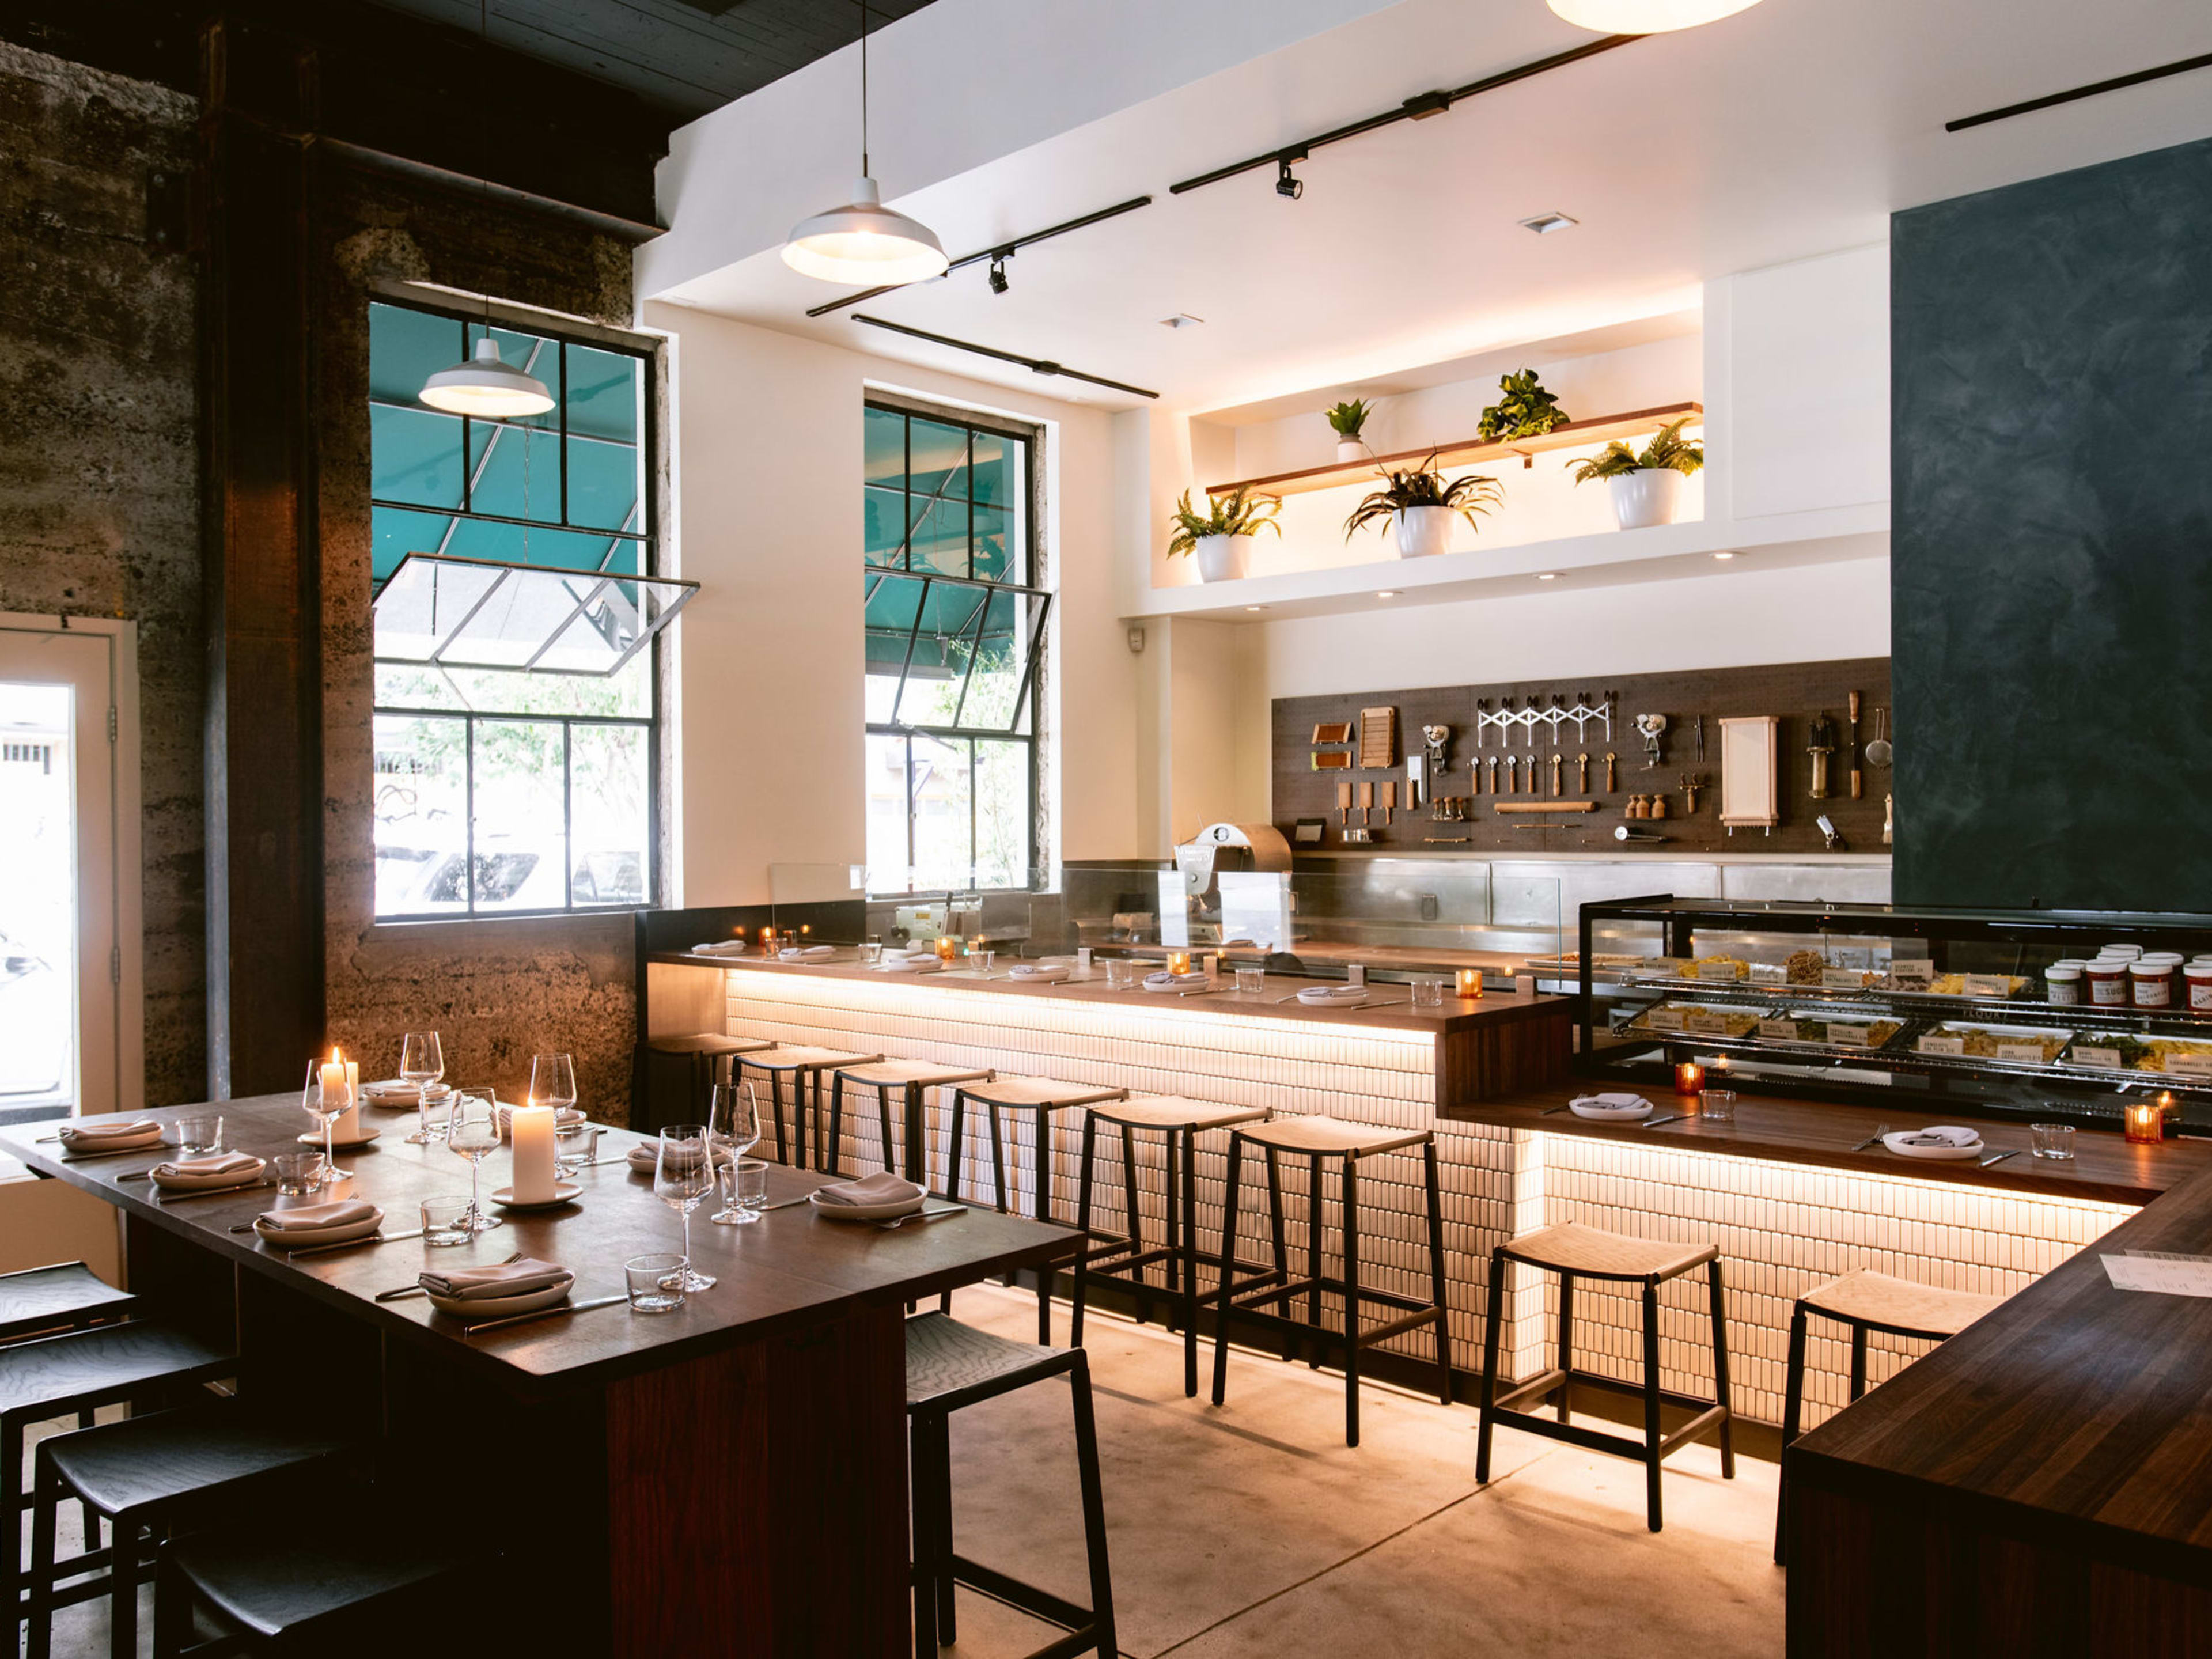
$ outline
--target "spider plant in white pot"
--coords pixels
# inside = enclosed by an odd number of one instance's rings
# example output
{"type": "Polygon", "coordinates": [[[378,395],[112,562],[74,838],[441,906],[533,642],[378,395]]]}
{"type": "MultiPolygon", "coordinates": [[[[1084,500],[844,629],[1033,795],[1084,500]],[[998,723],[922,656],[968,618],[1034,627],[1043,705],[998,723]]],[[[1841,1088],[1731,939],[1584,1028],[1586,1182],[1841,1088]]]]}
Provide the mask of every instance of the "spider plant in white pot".
{"type": "Polygon", "coordinates": [[[1577,484],[1602,478],[1607,484],[1619,527],[1624,530],[1672,523],[1675,519],[1683,477],[1701,469],[1704,459],[1701,443],[1682,439],[1681,429],[1691,417],[1686,416],[1662,427],[1640,454],[1616,439],[1596,455],[1568,465],[1577,484]]]}
{"type": "Polygon", "coordinates": [[[1167,547],[1170,557],[1194,552],[1201,580],[1208,582],[1237,579],[1248,574],[1249,550],[1261,528],[1281,534],[1274,520],[1281,501],[1273,496],[1252,496],[1246,487],[1240,487],[1224,499],[1209,498],[1206,513],[1193,509],[1188,489],[1182,493],[1174,515],[1176,528],[1167,547]]]}
{"type": "Polygon", "coordinates": [[[1397,472],[1383,471],[1384,487],[1364,497],[1347,519],[1345,527],[1346,538],[1369,524],[1389,520],[1395,530],[1398,556],[1404,558],[1439,555],[1449,550],[1455,518],[1463,518],[1473,527],[1476,516],[1503,501],[1503,490],[1494,477],[1470,473],[1449,480],[1429,465],[1436,458],[1433,451],[1419,468],[1397,472]]]}

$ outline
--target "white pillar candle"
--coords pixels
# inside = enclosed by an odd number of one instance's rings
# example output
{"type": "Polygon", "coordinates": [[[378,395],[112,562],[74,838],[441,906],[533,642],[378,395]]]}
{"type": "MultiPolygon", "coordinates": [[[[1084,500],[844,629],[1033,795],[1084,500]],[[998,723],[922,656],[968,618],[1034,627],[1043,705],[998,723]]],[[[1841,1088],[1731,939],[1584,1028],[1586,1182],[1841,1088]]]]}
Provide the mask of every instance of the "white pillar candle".
{"type": "Polygon", "coordinates": [[[550,1203],[556,1195],[556,1110],[553,1107],[528,1104],[514,1108],[510,1114],[513,1161],[512,1191],[517,1203],[550,1203]]]}
{"type": "Polygon", "coordinates": [[[346,1108],[333,1125],[331,1132],[333,1141],[355,1140],[360,1139],[358,1061],[344,1060],[340,1048],[333,1048],[331,1060],[320,1067],[319,1082],[326,1106],[342,1099],[346,1108]]]}

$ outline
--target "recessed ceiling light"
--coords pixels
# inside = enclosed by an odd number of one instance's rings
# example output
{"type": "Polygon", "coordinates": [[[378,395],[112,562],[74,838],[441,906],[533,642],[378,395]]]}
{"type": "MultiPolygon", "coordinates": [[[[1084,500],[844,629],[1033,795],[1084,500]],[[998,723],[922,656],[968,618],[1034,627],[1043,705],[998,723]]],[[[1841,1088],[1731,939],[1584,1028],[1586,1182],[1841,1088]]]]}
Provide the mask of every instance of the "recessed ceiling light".
{"type": "Polygon", "coordinates": [[[1377,592],[1376,597],[1380,599],[1388,599],[1398,597],[1397,590],[1384,590],[1377,592]]]}
{"type": "Polygon", "coordinates": [[[1180,329],[1201,325],[1205,319],[1188,313],[1178,313],[1173,316],[1159,319],[1161,325],[1174,329],[1180,329]]]}
{"type": "Polygon", "coordinates": [[[1729,550],[1716,551],[1711,556],[1717,561],[1724,562],[1733,560],[1736,556],[1735,552],[1729,550]]]}
{"type": "Polygon", "coordinates": [[[1558,580],[1559,573],[1553,572],[1552,573],[1540,573],[1535,577],[1539,581],[1548,582],[1558,580]]]}
{"type": "Polygon", "coordinates": [[[1248,612],[1255,612],[1263,611],[1267,607],[1261,605],[1250,605],[1244,607],[1248,612]]]}
{"type": "Polygon", "coordinates": [[[1548,234],[1575,227],[1579,222],[1572,217],[1554,210],[1518,222],[1522,227],[1539,234],[1548,234]]]}

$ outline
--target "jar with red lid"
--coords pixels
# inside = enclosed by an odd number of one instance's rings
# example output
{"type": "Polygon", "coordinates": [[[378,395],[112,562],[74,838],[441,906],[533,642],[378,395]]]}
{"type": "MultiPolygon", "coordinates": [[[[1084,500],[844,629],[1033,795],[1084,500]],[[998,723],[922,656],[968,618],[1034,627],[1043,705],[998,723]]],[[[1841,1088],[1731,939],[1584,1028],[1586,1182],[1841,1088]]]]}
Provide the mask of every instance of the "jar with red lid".
{"type": "Polygon", "coordinates": [[[2089,963],[2083,972],[2088,988],[2087,1000],[2091,1006],[2101,1007],[2124,1007],[2130,1001],[2128,963],[2102,957],[2089,963]]]}

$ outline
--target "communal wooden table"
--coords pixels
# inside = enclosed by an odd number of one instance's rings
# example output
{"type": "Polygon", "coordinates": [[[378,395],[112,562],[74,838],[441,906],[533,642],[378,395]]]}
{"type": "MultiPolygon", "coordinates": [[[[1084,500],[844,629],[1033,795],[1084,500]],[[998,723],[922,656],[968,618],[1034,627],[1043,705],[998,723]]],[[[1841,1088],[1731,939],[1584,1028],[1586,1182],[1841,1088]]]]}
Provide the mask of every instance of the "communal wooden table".
{"type": "MultiPolygon", "coordinates": [[[[566,1652],[623,1655],[896,1656],[911,1652],[902,1320],[905,1304],[991,1275],[1066,1260],[1076,1246],[1071,1231],[981,1210],[893,1230],[823,1219],[805,1202],[774,1209],[747,1226],[712,1225],[712,1200],[692,1217],[696,1265],[720,1280],[672,1314],[642,1316],[619,1304],[471,1334],[418,1297],[378,1304],[375,1292],[410,1284],[422,1269],[497,1262],[518,1250],[571,1269],[574,1302],[620,1292],[628,1257],[681,1249],[681,1218],[620,1161],[582,1171],[579,1199],[555,1210],[504,1213],[504,1225],[465,1245],[428,1251],[417,1238],[293,1257],[233,1228],[280,1202],[273,1187],[165,1201],[142,1176],[171,1149],[70,1160],[33,1126],[0,1132],[0,1145],[40,1175],[69,1182],[123,1212],[130,1285],[159,1316],[236,1348],[243,1395],[363,1433],[430,1536],[505,1550],[508,1564],[486,1572],[518,1606],[515,1626],[556,1631],[566,1652]]],[[[381,1133],[373,1145],[338,1154],[352,1177],[328,1196],[363,1198],[382,1207],[384,1232],[413,1231],[422,1199],[467,1192],[467,1164],[440,1146],[409,1146],[411,1111],[363,1113],[381,1133]]],[[[166,1124],[184,1111],[221,1109],[228,1147],[265,1156],[290,1149],[309,1122],[292,1094],[148,1113],[166,1124]]],[[[769,1204],[802,1197],[825,1178],[771,1164],[769,1204]]],[[[615,1159],[645,1138],[610,1128],[599,1156],[615,1159]]],[[[483,1193],[507,1183],[505,1152],[485,1160],[483,1193]]]]}

